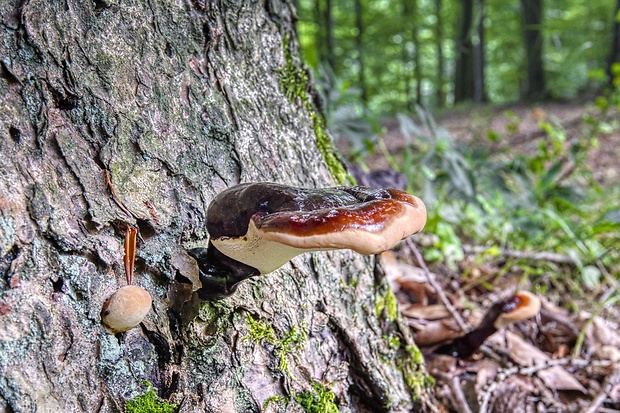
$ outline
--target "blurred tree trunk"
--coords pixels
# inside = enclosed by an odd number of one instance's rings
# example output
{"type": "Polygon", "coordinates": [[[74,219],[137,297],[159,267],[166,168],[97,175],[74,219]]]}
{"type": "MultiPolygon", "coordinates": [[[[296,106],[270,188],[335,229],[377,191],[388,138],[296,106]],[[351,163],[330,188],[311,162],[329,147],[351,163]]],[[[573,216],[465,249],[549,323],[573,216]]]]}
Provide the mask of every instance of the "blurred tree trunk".
{"type": "Polygon", "coordinates": [[[471,36],[474,4],[474,0],[461,0],[461,14],[457,33],[456,46],[455,76],[454,87],[454,103],[459,103],[473,99],[474,93],[473,87],[474,83],[473,60],[473,45],[471,36]]]}
{"type": "Polygon", "coordinates": [[[525,84],[525,88],[521,93],[522,100],[537,100],[545,98],[547,93],[544,70],[543,55],[543,0],[521,0],[524,42],[526,55],[526,66],[527,80],[525,84]]]}
{"type": "Polygon", "coordinates": [[[419,29],[422,19],[419,18],[420,14],[418,8],[419,4],[417,0],[414,0],[412,5],[413,13],[413,18],[411,24],[411,39],[413,46],[413,53],[414,75],[416,87],[415,100],[417,105],[422,105],[422,93],[421,86],[423,81],[420,60],[420,42],[418,34],[419,29]]]}
{"type": "Polygon", "coordinates": [[[326,60],[328,64],[335,74],[338,73],[337,70],[335,56],[335,49],[334,26],[332,8],[332,0],[325,0],[324,18],[326,29],[326,43],[327,49],[326,60]]]}
{"type": "Polygon", "coordinates": [[[484,24],[485,15],[484,6],[484,0],[478,0],[479,10],[479,18],[476,26],[477,30],[477,41],[474,47],[474,57],[473,61],[474,67],[474,83],[473,100],[476,102],[486,102],[487,100],[485,84],[485,40],[484,31],[485,33],[484,24]]]}
{"type": "Polygon", "coordinates": [[[618,20],[618,16],[620,12],[620,0],[617,1],[614,14],[615,18],[614,23],[612,27],[612,46],[609,59],[608,68],[608,75],[611,83],[614,81],[614,77],[619,78],[618,74],[614,75],[613,70],[613,65],[620,63],[620,21],[618,20]]]}
{"type": "Polygon", "coordinates": [[[421,104],[421,73],[419,61],[419,43],[417,33],[417,9],[418,5],[416,0],[402,0],[403,21],[405,25],[403,32],[402,53],[406,72],[404,77],[406,101],[409,109],[413,110],[416,104],[421,104]],[[412,86],[415,82],[415,93],[413,92],[412,86]]]}
{"type": "Polygon", "coordinates": [[[444,65],[445,67],[443,49],[443,30],[442,7],[442,0],[435,0],[435,11],[436,15],[435,36],[436,45],[437,67],[436,94],[437,106],[440,108],[445,106],[444,79],[444,65]]]}
{"type": "Polygon", "coordinates": [[[357,30],[355,37],[359,75],[358,81],[361,92],[361,98],[363,102],[367,102],[368,100],[365,75],[364,54],[364,24],[363,20],[364,10],[362,3],[362,0],[355,0],[355,22],[357,30]]]}
{"type": "Polygon", "coordinates": [[[150,380],[160,397],[179,405],[179,412],[224,412],[301,411],[295,400],[311,400],[320,393],[344,412],[419,411],[413,395],[425,399],[425,375],[409,331],[395,316],[391,292],[373,260],[347,251],[301,255],[275,273],[245,282],[232,297],[213,303],[201,303],[183,293],[198,269],[184,250],[205,240],[205,210],[215,194],[241,181],[273,181],[308,187],[335,185],[346,179],[315,107],[308,78],[299,61],[292,21],[295,12],[287,0],[221,2],[153,0],[62,1],[6,0],[0,3],[0,70],[0,348],[0,412],[123,412],[126,401],[144,393],[150,380]],[[154,299],[151,311],[139,327],[119,335],[108,334],[99,322],[103,302],[124,283],[122,237],[128,224],[140,228],[134,282],[148,290],[154,299]]]}

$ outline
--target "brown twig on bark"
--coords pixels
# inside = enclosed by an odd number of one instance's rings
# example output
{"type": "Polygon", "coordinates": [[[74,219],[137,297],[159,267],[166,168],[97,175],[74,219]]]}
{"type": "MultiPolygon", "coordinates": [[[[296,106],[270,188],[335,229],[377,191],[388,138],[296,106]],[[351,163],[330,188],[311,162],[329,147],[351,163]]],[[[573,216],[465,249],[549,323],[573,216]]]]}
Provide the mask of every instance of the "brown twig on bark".
{"type": "Polygon", "coordinates": [[[109,172],[106,168],[104,171],[105,173],[105,177],[106,185],[109,188],[115,202],[123,212],[124,212],[131,218],[135,218],[123,204],[118,197],[116,193],[113,185],[111,181],[111,177],[109,172]]]}

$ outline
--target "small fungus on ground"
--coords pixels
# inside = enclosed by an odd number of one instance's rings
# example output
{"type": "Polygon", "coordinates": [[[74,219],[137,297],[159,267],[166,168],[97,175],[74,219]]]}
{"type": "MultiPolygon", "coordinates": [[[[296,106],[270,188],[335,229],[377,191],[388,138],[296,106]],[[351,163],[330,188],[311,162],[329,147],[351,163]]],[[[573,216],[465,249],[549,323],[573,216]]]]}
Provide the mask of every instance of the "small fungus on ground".
{"type": "Polygon", "coordinates": [[[453,341],[438,348],[435,353],[448,355],[462,359],[470,357],[483,343],[489,336],[497,331],[506,327],[511,324],[536,316],[539,312],[541,307],[541,300],[532,293],[525,291],[519,291],[509,298],[495,302],[489,309],[484,316],[478,327],[461,337],[457,338],[453,341]]]}
{"type": "Polygon", "coordinates": [[[374,189],[356,186],[321,189],[303,189],[272,183],[245,183],[230,188],[215,196],[207,211],[207,229],[210,235],[208,248],[198,248],[188,251],[199,263],[202,287],[198,292],[201,299],[219,299],[234,293],[239,282],[253,276],[269,273],[276,270],[294,257],[305,252],[341,249],[351,249],[363,254],[378,254],[393,247],[397,242],[421,230],[426,223],[426,211],[424,203],[417,197],[395,189],[374,189]]]}
{"type": "Polygon", "coordinates": [[[133,285],[128,285],[118,290],[104,303],[101,314],[102,322],[110,332],[114,334],[126,331],[138,325],[144,318],[150,309],[152,301],[150,294],[145,290],[140,287],[133,285]]]}

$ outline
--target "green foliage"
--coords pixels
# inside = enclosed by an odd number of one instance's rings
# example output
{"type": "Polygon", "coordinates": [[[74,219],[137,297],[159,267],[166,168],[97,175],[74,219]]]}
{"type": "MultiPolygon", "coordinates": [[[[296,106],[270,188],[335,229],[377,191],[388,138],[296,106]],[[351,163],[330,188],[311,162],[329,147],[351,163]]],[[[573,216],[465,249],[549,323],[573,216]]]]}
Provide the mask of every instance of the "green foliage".
{"type": "Polygon", "coordinates": [[[294,397],[294,399],[302,408],[307,413],[338,413],[338,406],[334,403],[335,398],[334,394],[328,388],[317,382],[311,383],[312,390],[305,391],[297,393],[294,397]]]}
{"type": "Polygon", "coordinates": [[[177,411],[178,407],[177,405],[162,401],[159,401],[151,383],[145,380],[145,385],[147,385],[148,389],[146,393],[131,400],[127,400],[125,408],[127,413],[173,413],[177,411]]]}
{"type": "MultiPolygon", "coordinates": [[[[403,0],[361,1],[363,27],[359,46],[355,10],[350,1],[331,0],[334,42],[333,59],[335,76],[349,78],[351,90],[365,90],[366,106],[375,114],[392,114],[409,108],[415,88],[419,83],[422,94],[420,101],[426,107],[444,106],[437,98],[438,88],[450,96],[457,47],[455,39],[463,2],[455,0],[443,0],[441,9],[437,12],[435,0],[417,0],[410,18],[405,18],[403,0]],[[443,51],[443,67],[439,67],[438,46],[443,51]],[[419,80],[413,61],[413,55],[419,60],[419,80]],[[439,85],[440,75],[448,83],[439,85]]],[[[617,17],[614,12],[615,2],[610,0],[550,0],[544,2],[543,31],[543,48],[547,85],[553,97],[573,97],[585,90],[599,87],[606,82],[605,78],[588,76],[592,70],[606,69],[613,24],[617,17]]],[[[523,33],[521,0],[507,0],[499,2],[484,2],[485,84],[489,98],[494,102],[514,101],[519,98],[521,89],[527,78],[523,33]]],[[[299,0],[297,4],[299,19],[297,29],[305,61],[316,69],[324,65],[328,54],[326,36],[325,1],[299,0]]],[[[475,26],[481,17],[481,11],[476,7],[473,18],[475,26]]]]}
{"type": "Polygon", "coordinates": [[[322,64],[317,70],[316,85],[324,104],[327,128],[336,139],[344,137],[351,144],[350,155],[353,158],[364,155],[372,146],[374,137],[380,130],[379,122],[370,112],[362,100],[360,89],[353,87],[350,79],[336,77],[332,69],[322,64]]]}

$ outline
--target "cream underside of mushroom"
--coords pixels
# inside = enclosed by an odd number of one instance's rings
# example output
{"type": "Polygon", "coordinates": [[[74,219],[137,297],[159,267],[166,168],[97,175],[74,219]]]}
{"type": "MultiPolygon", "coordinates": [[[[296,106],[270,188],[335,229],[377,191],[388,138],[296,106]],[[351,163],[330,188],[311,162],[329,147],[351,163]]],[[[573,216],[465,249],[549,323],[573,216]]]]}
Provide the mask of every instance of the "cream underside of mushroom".
{"type": "Polygon", "coordinates": [[[403,210],[379,231],[375,232],[361,229],[346,229],[339,232],[306,236],[296,236],[292,234],[273,231],[259,230],[251,220],[246,235],[238,238],[219,238],[211,240],[214,246],[222,253],[236,260],[259,270],[261,274],[273,272],[294,257],[305,252],[340,249],[351,249],[363,254],[377,254],[392,248],[397,242],[422,229],[426,220],[426,210],[421,200],[417,199],[417,207],[405,203],[403,210]]]}

